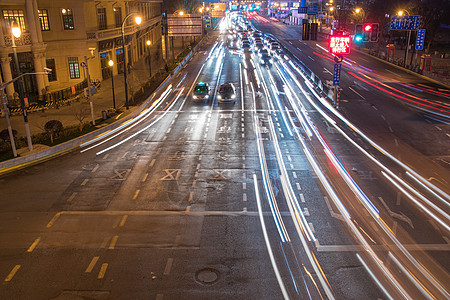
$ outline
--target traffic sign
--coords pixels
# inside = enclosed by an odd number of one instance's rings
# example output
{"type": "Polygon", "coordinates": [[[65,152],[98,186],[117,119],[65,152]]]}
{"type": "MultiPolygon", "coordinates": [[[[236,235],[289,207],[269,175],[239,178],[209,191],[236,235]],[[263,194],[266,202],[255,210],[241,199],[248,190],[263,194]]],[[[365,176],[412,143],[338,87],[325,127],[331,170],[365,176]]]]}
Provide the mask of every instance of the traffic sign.
{"type": "Polygon", "coordinates": [[[417,36],[415,46],[415,50],[423,50],[424,42],[425,35],[426,29],[418,29],[417,34],[417,36]]]}
{"type": "Polygon", "coordinates": [[[334,66],[333,82],[333,86],[338,86],[340,83],[341,64],[340,63],[336,63],[334,66]]]}
{"type": "Polygon", "coordinates": [[[349,54],[350,52],[350,36],[340,35],[332,35],[331,37],[330,35],[329,46],[329,51],[334,54],[349,54]]]}
{"type": "Polygon", "coordinates": [[[298,9],[298,13],[301,14],[306,14],[308,10],[308,7],[299,7],[298,9]]]}
{"type": "Polygon", "coordinates": [[[86,63],[85,62],[81,62],[80,66],[81,64],[81,67],[86,67],[86,63]]]}
{"type": "Polygon", "coordinates": [[[410,15],[406,16],[394,16],[392,17],[390,29],[393,30],[418,30],[420,19],[420,15],[410,15]]]}
{"type": "Polygon", "coordinates": [[[317,15],[318,11],[318,5],[311,5],[313,6],[308,6],[308,9],[307,14],[310,15],[317,15]]]}

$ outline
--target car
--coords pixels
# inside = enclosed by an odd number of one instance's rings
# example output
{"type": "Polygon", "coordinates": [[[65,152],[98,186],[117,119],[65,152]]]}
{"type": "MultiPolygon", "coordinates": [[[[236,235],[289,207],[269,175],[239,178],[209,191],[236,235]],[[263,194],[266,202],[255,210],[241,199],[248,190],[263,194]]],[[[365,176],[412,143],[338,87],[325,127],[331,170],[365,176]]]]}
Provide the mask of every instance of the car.
{"type": "Polygon", "coordinates": [[[258,56],[261,57],[263,55],[269,55],[270,57],[269,52],[267,49],[262,49],[258,52],[258,56]]]}
{"type": "Polygon", "coordinates": [[[266,53],[261,55],[260,54],[260,59],[259,61],[261,65],[269,65],[273,63],[273,61],[270,55],[266,53]]]}
{"type": "Polygon", "coordinates": [[[210,93],[210,89],[208,83],[201,81],[199,82],[198,82],[193,91],[193,93],[192,97],[195,102],[207,102],[210,96],[209,93],[210,93]]]}
{"type": "Polygon", "coordinates": [[[254,50],[259,52],[260,51],[264,49],[264,45],[261,43],[255,43],[254,48],[254,50]]]}
{"type": "Polygon", "coordinates": [[[231,83],[225,83],[220,85],[217,94],[217,99],[219,103],[228,103],[232,102],[235,103],[236,101],[236,90],[233,84],[231,83]]]}

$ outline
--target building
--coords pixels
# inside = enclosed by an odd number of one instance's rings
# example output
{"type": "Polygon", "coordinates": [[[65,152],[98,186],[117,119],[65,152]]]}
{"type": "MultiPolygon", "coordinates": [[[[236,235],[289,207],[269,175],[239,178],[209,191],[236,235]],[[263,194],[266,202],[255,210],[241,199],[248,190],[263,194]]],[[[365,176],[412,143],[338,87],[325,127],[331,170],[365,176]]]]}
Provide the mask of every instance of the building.
{"type": "MultiPolygon", "coordinates": [[[[91,80],[103,80],[111,76],[111,67],[107,67],[110,59],[114,61],[112,72],[116,74],[124,71],[124,55],[126,56],[130,66],[146,54],[146,41],[150,40],[153,48],[161,47],[161,10],[162,0],[111,1],[105,0],[80,0],[76,1],[62,0],[2,0],[0,4],[0,59],[2,80],[6,82],[17,76],[13,60],[11,25],[15,20],[22,30],[22,35],[16,41],[19,62],[21,72],[42,72],[46,66],[54,71],[49,75],[35,75],[25,76],[25,95],[29,102],[54,100],[56,96],[69,96],[78,92],[86,85],[86,74],[83,61],[87,58],[91,80]],[[125,31],[126,51],[124,53],[122,44],[121,25],[126,16],[131,13],[136,13],[127,19],[124,25],[125,31]],[[134,15],[139,15],[143,20],[139,26],[134,23],[134,15]]],[[[6,88],[8,101],[17,101],[17,97],[14,93],[18,88],[17,83],[6,88]]]]}

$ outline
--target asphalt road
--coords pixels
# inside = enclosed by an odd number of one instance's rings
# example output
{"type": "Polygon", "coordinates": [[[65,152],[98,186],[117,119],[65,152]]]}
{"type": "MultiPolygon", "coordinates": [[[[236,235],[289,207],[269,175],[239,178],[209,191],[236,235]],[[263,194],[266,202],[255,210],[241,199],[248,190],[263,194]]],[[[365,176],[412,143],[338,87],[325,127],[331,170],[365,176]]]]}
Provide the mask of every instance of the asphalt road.
{"type": "MultiPolygon", "coordinates": [[[[381,172],[406,175],[404,167],[388,157],[334,116],[326,117],[322,112],[326,106],[313,99],[313,91],[294,81],[302,78],[288,62],[277,61],[271,66],[260,66],[256,57],[227,47],[230,37],[226,34],[215,31],[184,70],[175,76],[167,90],[155,95],[153,105],[119,131],[109,133],[67,155],[1,177],[0,234],[0,299],[75,299],[79,298],[108,299],[283,299],[358,299],[397,298],[404,291],[409,295],[423,295],[423,289],[407,276],[405,268],[435,295],[446,295],[415,263],[420,256],[422,264],[443,284],[448,283],[448,231],[440,224],[396,189],[381,172]],[[224,82],[231,82],[237,87],[236,104],[218,104],[215,91],[224,82]],[[199,80],[209,82],[213,95],[208,103],[193,103],[191,95],[193,87],[199,80]],[[387,168],[382,167],[360,151],[345,136],[351,137],[387,168]],[[355,183],[379,211],[378,219],[372,208],[351,185],[355,183]],[[333,160],[333,153],[341,162],[341,169],[333,160]],[[308,130],[321,134],[308,135],[308,130]],[[345,176],[352,174],[353,182],[345,176]]],[[[403,105],[394,101],[379,105],[395,115],[412,113],[403,105]]],[[[368,117],[354,123],[364,131],[377,124],[368,117]]],[[[425,167],[437,160],[416,149],[425,167]]],[[[286,30],[272,23],[262,29],[282,35],[286,30]]],[[[342,109],[344,116],[353,115],[343,100],[342,109]]],[[[385,124],[374,134],[368,130],[368,135],[385,134],[385,124]]],[[[448,209],[442,203],[432,212],[448,209]]],[[[431,124],[424,121],[421,128],[430,129],[431,124]]],[[[293,49],[291,58],[293,63],[298,54],[293,49]]],[[[307,65],[313,69],[321,65],[315,62],[307,65]]],[[[419,190],[427,196],[434,197],[433,193],[419,190]]]]}

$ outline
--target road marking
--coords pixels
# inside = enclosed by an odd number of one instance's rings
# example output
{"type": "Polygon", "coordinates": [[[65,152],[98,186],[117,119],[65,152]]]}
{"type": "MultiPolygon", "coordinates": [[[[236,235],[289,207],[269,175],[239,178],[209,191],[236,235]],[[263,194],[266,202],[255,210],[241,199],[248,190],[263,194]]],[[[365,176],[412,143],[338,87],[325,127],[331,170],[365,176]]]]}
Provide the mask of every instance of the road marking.
{"type": "Polygon", "coordinates": [[[191,206],[187,206],[186,211],[185,209],[185,214],[188,214],[191,208],[191,206]]]}
{"type": "Polygon", "coordinates": [[[89,180],[90,179],[86,179],[81,183],[81,187],[82,186],[86,185],[89,180]]]}
{"type": "Polygon", "coordinates": [[[244,182],[241,184],[243,185],[243,189],[246,190],[246,183],[244,182]]]}
{"type": "Polygon", "coordinates": [[[390,70],[386,69],[384,69],[392,74],[397,76],[398,74],[390,70]]]}
{"type": "Polygon", "coordinates": [[[242,164],[242,169],[246,169],[246,164],[244,164],[246,163],[242,164]]]}
{"type": "Polygon", "coordinates": [[[301,49],[297,47],[296,49],[300,51],[303,51],[301,49]]]}
{"type": "Polygon", "coordinates": [[[287,157],[289,161],[293,161],[292,160],[290,156],[289,154],[287,157]]]}
{"type": "Polygon", "coordinates": [[[172,266],[173,262],[173,258],[168,258],[164,271],[163,275],[167,276],[168,274],[169,276],[172,266]]]}
{"type": "Polygon", "coordinates": [[[40,241],[40,237],[36,239],[32,244],[27,251],[28,252],[30,252],[31,253],[35,248],[40,241]]]}
{"type": "Polygon", "coordinates": [[[196,170],[199,170],[200,166],[200,162],[198,165],[197,163],[196,170]]]}
{"type": "Polygon", "coordinates": [[[313,61],[316,61],[310,56],[307,57],[309,58],[313,61]]]}
{"type": "Polygon", "coordinates": [[[131,170],[132,169],[126,169],[122,170],[118,169],[118,170],[115,169],[113,170],[115,175],[109,178],[109,180],[125,180],[131,170]]]}
{"type": "Polygon", "coordinates": [[[202,155],[199,155],[199,161],[203,160],[202,159],[202,155]]]}
{"type": "Polygon", "coordinates": [[[96,264],[99,259],[99,256],[97,256],[93,257],[93,258],[85,271],[85,272],[90,273],[92,271],[96,264]]]}
{"type": "Polygon", "coordinates": [[[108,265],[107,263],[103,263],[101,267],[100,271],[97,278],[100,279],[104,278],[104,276],[106,272],[108,265]]]}
{"type": "Polygon", "coordinates": [[[162,149],[161,147],[157,149],[156,154],[159,155],[162,149]]]}
{"type": "Polygon", "coordinates": [[[152,159],[152,160],[149,165],[149,167],[153,167],[153,166],[155,163],[156,159],[152,159]]]}
{"type": "Polygon", "coordinates": [[[132,200],[136,200],[140,192],[140,189],[136,190],[136,191],[132,199],[132,200]]]}
{"type": "Polygon", "coordinates": [[[165,171],[166,175],[159,179],[162,180],[178,180],[180,173],[180,169],[164,169],[164,173],[165,171]]]}
{"type": "Polygon", "coordinates": [[[107,159],[109,157],[109,153],[107,154],[103,157],[103,159],[107,159]]]}
{"type": "Polygon", "coordinates": [[[290,164],[290,168],[293,169],[294,169],[294,168],[293,164],[290,164]]]}
{"type": "Polygon", "coordinates": [[[297,179],[297,175],[295,171],[292,172],[294,178],[297,179]]]}
{"type": "Polygon", "coordinates": [[[192,184],[192,188],[195,188],[196,184],[196,180],[194,180],[192,184]]]}
{"type": "Polygon", "coordinates": [[[54,216],[47,225],[46,228],[50,228],[59,217],[61,213],[59,212],[54,215],[54,216]]]}
{"type": "Polygon", "coordinates": [[[77,194],[77,192],[75,192],[68,198],[67,202],[70,202],[74,199],[77,194]]]}
{"type": "Polygon", "coordinates": [[[247,213],[247,207],[244,207],[243,210],[244,213],[247,213]]]}
{"type": "Polygon", "coordinates": [[[309,223],[309,226],[312,232],[315,233],[315,229],[312,223],[309,223]]]}
{"type": "Polygon", "coordinates": [[[394,132],[391,126],[388,127],[390,132],[393,133],[394,132]]]}
{"type": "Polygon", "coordinates": [[[124,159],[126,155],[127,156],[129,152],[128,150],[127,152],[125,152],[121,158],[124,159]]]}
{"type": "Polygon", "coordinates": [[[244,154],[242,157],[242,160],[246,161],[244,160],[246,160],[246,156],[244,154]]]}
{"type": "Polygon", "coordinates": [[[193,198],[193,193],[195,192],[191,191],[189,195],[189,197],[188,202],[192,202],[193,198]]]}
{"type": "Polygon", "coordinates": [[[397,138],[395,138],[394,140],[395,142],[395,144],[398,148],[399,144],[397,138]]]}
{"type": "Polygon", "coordinates": [[[163,141],[165,141],[167,138],[167,136],[164,136],[162,140],[163,141]]]}
{"type": "Polygon", "coordinates": [[[145,182],[149,174],[150,173],[146,173],[143,178],[142,181],[143,182],[145,182]]]}
{"type": "Polygon", "coordinates": [[[170,126],[166,133],[168,134],[169,132],[170,134],[171,128],[170,126]]]}
{"type": "Polygon", "coordinates": [[[381,118],[385,121],[386,121],[386,117],[385,119],[384,115],[381,115],[381,118]]]}
{"type": "Polygon", "coordinates": [[[300,192],[301,188],[301,187],[299,183],[297,181],[296,186],[298,191],[299,190],[300,192]]]}
{"type": "Polygon", "coordinates": [[[325,72],[330,74],[333,75],[333,73],[326,68],[322,68],[326,71],[325,72]]]}
{"type": "Polygon", "coordinates": [[[128,215],[124,215],[122,218],[121,223],[120,221],[119,227],[123,227],[128,217],[128,215]]]}
{"type": "Polygon", "coordinates": [[[243,132],[241,136],[243,138],[245,138],[245,134],[243,132]]]}
{"type": "Polygon", "coordinates": [[[99,164],[96,164],[96,165],[92,170],[92,171],[90,172],[95,173],[99,167],[99,164]]]}
{"type": "Polygon", "coordinates": [[[117,235],[113,237],[110,244],[108,249],[111,250],[113,250],[114,249],[118,239],[118,236],[117,235]]]}
{"type": "Polygon", "coordinates": [[[304,194],[302,193],[300,193],[300,198],[302,203],[306,203],[305,202],[304,194]]]}
{"type": "Polygon", "coordinates": [[[16,265],[11,271],[8,276],[3,280],[6,282],[12,281],[11,280],[16,273],[19,269],[22,266],[20,265],[16,265]]]}
{"type": "Polygon", "coordinates": [[[365,100],[366,98],[359,93],[351,87],[349,87],[351,90],[363,99],[365,100]]]}

